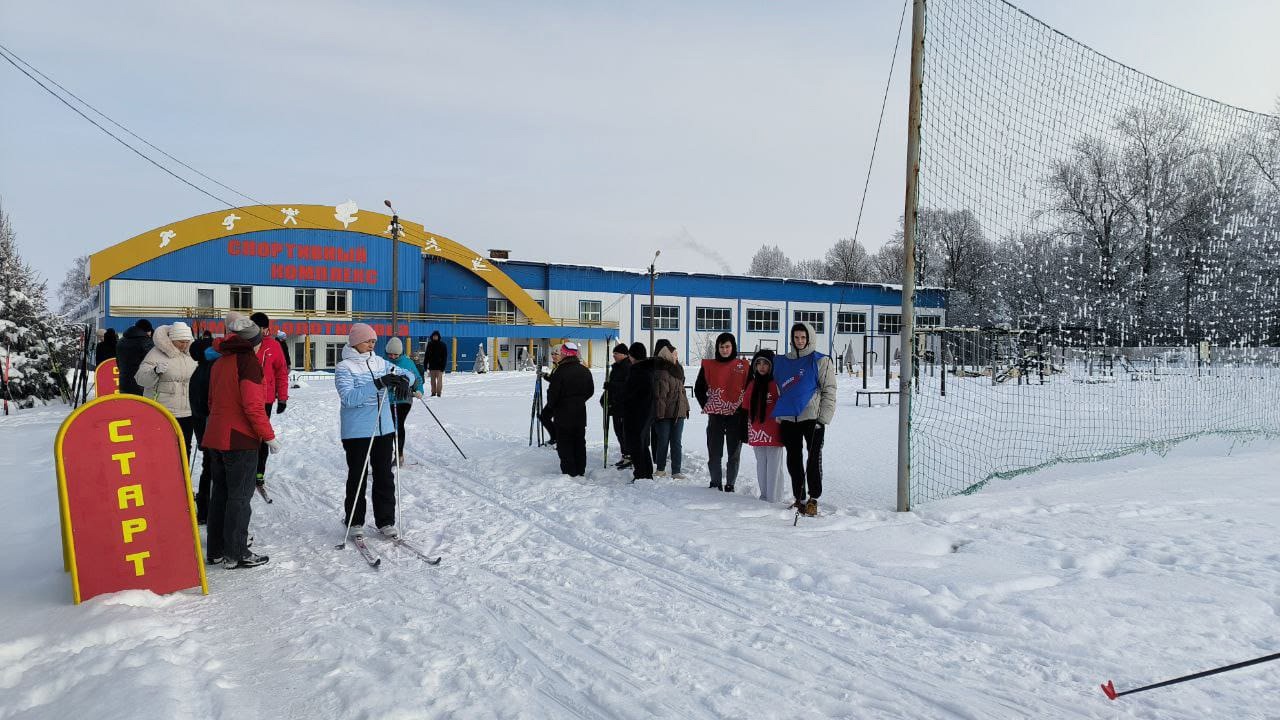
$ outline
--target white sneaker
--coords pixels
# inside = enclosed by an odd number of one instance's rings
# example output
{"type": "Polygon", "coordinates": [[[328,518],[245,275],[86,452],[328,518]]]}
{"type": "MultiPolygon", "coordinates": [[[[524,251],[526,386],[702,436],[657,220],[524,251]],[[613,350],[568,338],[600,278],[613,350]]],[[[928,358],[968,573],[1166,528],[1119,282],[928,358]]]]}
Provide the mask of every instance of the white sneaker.
{"type": "Polygon", "coordinates": [[[665,470],[654,470],[654,477],[667,477],[669,473],[665,470]]]}
{"type": "Polygon", "coordinates": [[[400,534],[397,528],[393,525],[387,525],[380,528],[379,529],[383,536],[389,539],[399,539],[400,534]]]}

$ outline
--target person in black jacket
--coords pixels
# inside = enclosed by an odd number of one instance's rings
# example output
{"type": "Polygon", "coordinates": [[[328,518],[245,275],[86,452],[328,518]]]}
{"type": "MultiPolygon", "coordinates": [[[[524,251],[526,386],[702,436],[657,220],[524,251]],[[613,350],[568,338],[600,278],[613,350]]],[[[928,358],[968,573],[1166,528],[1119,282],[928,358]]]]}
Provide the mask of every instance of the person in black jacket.
{"type": "MultiPolygon", "coordinates": [[[[213,349],[211,334],[206,330],[200,338],[190,345],[189,354],[197,362],[197,366],[189,381],[188,390],[197,448],[203,449],[203,436],[210,410],[209,401],[210,372],[214,362],[221,356],[213,349]]],[[[202,465],[195,494],[197,521],[200,525],[206,523],[210,496],[211,464],[207,456],[202,453],[202,465]]]]}
{"type": "Polygon", "coordinates": [[[578,356],[578,345],[567,341],[561,348],[561,359],[555,373],[555,379],[548,391],[548,406],[552,411],[556,431],[557,447],[562,472],[572,477],[584,476],[586,469],[586,401],[595,393],[594,380],[589,369],[582,365],[578,356]]]}
{"type": "Polygon", "coordinates": [[[614,362],[605,383],[605,391],[601,396],[601,404],[603,409],[607,396],[609,414],[622,459],[614,467],[621,469],[631,468],[632,464],[626,443],[624,404],[625,387],[631,364],[628,345],[620,343],[613,350],[614,362]]]}
{"type": "Polygon", "coordinates": [[[623,395],[625,435],[628,446],[628,453],[633,465],[633,480],[652,478],[654,469],[651,452],[651,432],[656,410],[656,371],[653,360],[649,358],[644,344],[637,341],[630,346],[630,356],[633,361],[628,374],[623,395]]]}
{"type": "Polygon", "coordinates": [[[429,376],[432,396],[442,396],[442,377],[445,370],[448,358],[448,350],[440,335],[439,331],[433,331],[425,348],[425,362],[429,376]]]}
{"type": "Polygon", "coordinates": [[[154,345],[151,340],[152,326],[147,319],[140,319],[124,333],[124,337],[118,342],[116,355],[119,374],[119,389],[121,393],[135,394],[140,396],[144,394],[144,389],[135,381],[135,376],[143,360],[154,345]]]}
{"type": "Polygon", "coordinates": [[[101,340],[97,344],[95,351],[95,368],[107,359],[116,358],[118,339],[117,332],[112,328],[107,328],[101,340]]]}

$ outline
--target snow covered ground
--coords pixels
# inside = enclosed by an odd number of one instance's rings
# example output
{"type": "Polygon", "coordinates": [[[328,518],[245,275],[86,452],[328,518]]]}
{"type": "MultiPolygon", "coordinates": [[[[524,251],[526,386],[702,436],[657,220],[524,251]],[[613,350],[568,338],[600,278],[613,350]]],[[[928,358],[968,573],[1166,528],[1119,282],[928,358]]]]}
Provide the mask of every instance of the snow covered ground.
{"type": "Polygon", "coordinates": [[[402,472],[402,525],[410,538],[446,557],[438,569],[371,538],[387,560],[373,571],[351,550],[339,551],[343,466],[333,389],[313,380],[275,420],[285,447],[267,470],[275,504],[254,503],[255,550],[272,556],[266,567],[242,572],[210,568],[211,595],[124,592],[72,606],[69,580],[61,567],[52,443],[66,408],[38,408],[0,419],[0,490],[7,501],[7,550],[0,560],[0,718],[802,718],[1275,718],[1280,662],[1109,701],[1097,686],[1110,677],[1120,690],[1277,651],[1280,647],[1279,446],[1208,441],[1099,464],[1065,466],[991,485],[975,496],[934,501],[904,515],[892,512],[895,407],[855,408],[849,381],[828,438],[823,517],[807,519],[754,498],[754,460],[747,450],[737,495],[708,491],[703,418],[693,417],[685,429],[685,482],[664,478],[628,486],[626,474],[601,467],[600,414],[593,399],[587,478],[562,477],[553,450],[528,446],[531,374],[452,375],[432,406],[471,459],[462,460],[420,404],[410,417],[410,454],[422,463],[402,472]]]}

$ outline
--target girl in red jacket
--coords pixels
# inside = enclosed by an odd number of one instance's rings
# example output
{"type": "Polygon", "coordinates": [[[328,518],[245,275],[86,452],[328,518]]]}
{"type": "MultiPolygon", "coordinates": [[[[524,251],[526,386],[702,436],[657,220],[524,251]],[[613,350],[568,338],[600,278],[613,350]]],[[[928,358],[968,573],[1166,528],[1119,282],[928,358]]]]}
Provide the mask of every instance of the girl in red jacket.
{"type": "Polygon", "coordinates": [[[774,407],[780,393],[773,376],[773,365],[774,351],[767,349],[758,350],[752,360],[751,372],[744,396],[743,406],[748,416],[748,443],[754,450],[756,461],[757,477],[761,499],[768,502],[782,501],[783,483],[784,451],[779,423],[774,417],[774,407]]]}

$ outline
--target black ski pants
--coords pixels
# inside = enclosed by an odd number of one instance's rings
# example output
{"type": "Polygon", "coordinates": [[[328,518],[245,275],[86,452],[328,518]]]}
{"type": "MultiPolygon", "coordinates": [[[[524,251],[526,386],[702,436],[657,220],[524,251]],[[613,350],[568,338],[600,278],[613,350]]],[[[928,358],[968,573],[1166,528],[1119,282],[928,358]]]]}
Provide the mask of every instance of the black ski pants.
{"type": "Polygon", "coordinates": [[[626,440],[625,423],[623,417],[615,414],[612,418],[612,426],[619,450],[620,454],[625,457],[629,454],[629,449],[626,440]]]}
{"type": "Polygon", "coordinates": [[[413,407],[412,403],[397,403],[392,405],[392,412],[395,420],[399,455],[403,457],[405,453],[405,425],[406,419],[413,407]]]}
{"type": "Polygon", "coordinates": [[[584,476],[586,469],[586,432],[585,417],[582,422],[566,422],[558,420],[555,423],[556,450],[559,457],[561,472],[570,476],[584,476]]]}
{"type": "Polygon", "coordinates": [[[343,521],[344,526],[350,517],[352,527],[362,527],[366,518],[366,497],[369,486],[372,485],[372,496],[375,524],[379,528],[396,523],[396,508],[395,479],[393,469],[393,432],[373,438],[371,451],[369,438],[342,439],[348,469],[343,521]],[[370,470],[361,483],[367,453],[369,457],[370,470]]]}
{"type": "Polygon", "coordinates": [[[223,557],[239,560],[248,555],[248,528],[252,513],[250,502],[255,489],[254,472],[257,452],[253,449],[224,451],[208,449],[207,454],[212,463],[211,476],[211,493],[207,527],[207,556],[212,559],[223,557]]]}
{"type": "Polygon", "coordinates": [[[815,419],[797,422],[780,421],[781,437],[786,453],[786,466],[791,479],[793,492],[796,501],[802,502],[809,498],[818,499],[822,493],[822,451],[825,429],[815,419]],[[808,452],[807,462],[804,457],[803,446],[807,446],[808,452]]]}
{"type": "Polygon", "coordinates": [[[629,447],[629,455],[632,462],[633,480],[653,478],[654,467],[651,452],[653,419],[651,418],[641,425],[631,424],[626,431],[626,436],[629,447]]]}
{"type": "Polygon", "coordinates": [[[708,463],[712,487],[722,486],[722,471],[725,486],[733,487],[738,474],[742,443],[741,419],[736,413],[732,415],[708,415],[707,431],[708,463]],[[726,458],[725,467],[721,467],[722,458],[726,458]]]}
{"type": "Polygon", "coordinates": [[[197,521],[202,524],[207,522],[210,499],[212,462],[207,451],[203,449],[203,436],[207,421],[207,417],[192,416],[193,424],[193,430],[197,447],[200,448],[201,462],[201,467],[195,493],[195,497],[197,521]]]}
{"type": "MultiPolygon", "coordinates": [[[[257,470],[258,482],[263,482],[267,460],[269,453],[269,448],[265,442],[259,445],[257,460],[257,470]]],[[[274,404],[272,403],[265,403],[265,411],[268,418],[271,416],[274,404]]]]}

